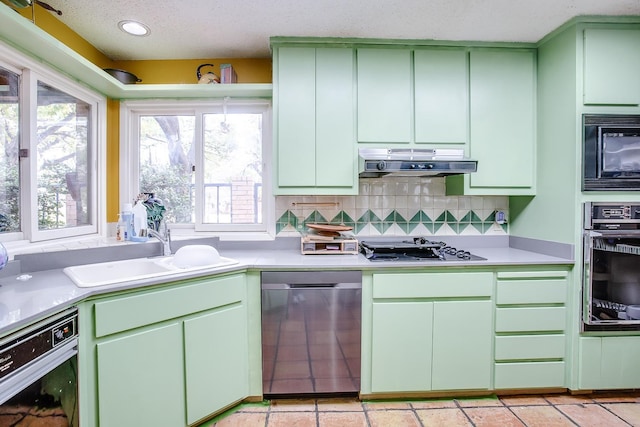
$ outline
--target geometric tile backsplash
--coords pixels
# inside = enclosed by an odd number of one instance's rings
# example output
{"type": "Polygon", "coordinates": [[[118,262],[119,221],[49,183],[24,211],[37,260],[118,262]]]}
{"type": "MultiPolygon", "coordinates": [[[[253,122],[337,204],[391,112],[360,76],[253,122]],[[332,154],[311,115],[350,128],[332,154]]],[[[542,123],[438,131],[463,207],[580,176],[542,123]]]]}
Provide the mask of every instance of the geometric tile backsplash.
{"type": "Polygon", "coordinates": [[[495,211],[503,211],[508,220],[508,196],[445,196],[445,177],[429,178],[386,177],[374,179],[359,179],[359,194],[355,196],[276,196],[276,231],[279,236],[296,235],[306,230],[306,223],[318,223],[341,224],[352,226],[354,234],[361,236],[451,235],[508,234],[508,223],[499,225],[495,223],[495,211]]]}

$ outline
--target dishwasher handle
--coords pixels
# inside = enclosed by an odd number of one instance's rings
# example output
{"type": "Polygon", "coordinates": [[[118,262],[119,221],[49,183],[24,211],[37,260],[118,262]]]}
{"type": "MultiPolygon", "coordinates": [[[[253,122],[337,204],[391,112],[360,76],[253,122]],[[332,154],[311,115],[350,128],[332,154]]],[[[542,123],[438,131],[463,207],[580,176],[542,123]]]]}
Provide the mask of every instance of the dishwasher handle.
{"type": "Polygon", "coordinates": [[[361,283],[314,283],[302,284],[298,283],[294,284],[282,283],[262,283],[261,287],[263,291],[264,290],[308,290],[325,289],[323,290],[332,289],[336,289],[340,290],[347,289],[361,289],[362,286],[361,283]]]}

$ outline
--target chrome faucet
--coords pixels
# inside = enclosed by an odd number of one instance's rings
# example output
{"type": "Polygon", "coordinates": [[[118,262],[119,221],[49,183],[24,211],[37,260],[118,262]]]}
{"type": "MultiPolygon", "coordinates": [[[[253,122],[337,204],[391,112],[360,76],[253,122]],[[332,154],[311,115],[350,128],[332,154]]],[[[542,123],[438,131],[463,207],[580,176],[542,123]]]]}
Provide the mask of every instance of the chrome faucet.
{"type": "Polygon", "coordinates": [[[169,256],[172,254],[171,249],[171,240],[170,229],[165,225],[165,231],[164,235],[160,234],[159,232],[155,230],[150,228],[147,230],[147,234],[158,239],[163,245],[163,256],[169,256]]]}

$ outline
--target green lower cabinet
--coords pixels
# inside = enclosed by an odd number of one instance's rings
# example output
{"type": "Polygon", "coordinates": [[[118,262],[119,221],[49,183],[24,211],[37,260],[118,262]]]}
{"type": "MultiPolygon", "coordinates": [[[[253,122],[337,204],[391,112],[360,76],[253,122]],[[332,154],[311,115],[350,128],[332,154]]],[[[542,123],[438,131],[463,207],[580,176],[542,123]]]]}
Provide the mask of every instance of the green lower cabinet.
{"type": "Polygon", "coordinates": [[[389,302],[389,303],[373,303],[372,342],[372,369],[371,386],[373,392],[425,391],[431,389],[432,332],[433,328],[433,302],[389,302]]]}
{"type": "Polygon", "coordinates": [[[495,368],[495,389],[546,388],[557,387],[559,388],[564,387],[565,367],[564,362],[560,361],[542,362],[537,361],[533,362],[496,363],[495,368]]]}
{"type": "Polygon", "coordinates": [[[619,337],[584,337],[580,339],[579,356],[579,388],[584,390],[595,389],[633,389],[640,388],[640,371],[639,367],[640,355],[640,336],[621,336],[619,337]]]}
{"type": "Polygon", "coordinates": [[[491,361],[491,349],[492,335],[490,326],[492,318],[492,301],[447,301],[434,303],[433,355],[432,390],[490,389],[491,375],[490,369],[491,361]],[[460,322],[461,317],[467,320],[460,322]]]}
{"type": "Polygon", "coordinates": [[[531,271],[523,270],[497,272],[496,294],[494,368],[494,389],[562,388],[566,386],[566,341],[567,310],[565,306],[569,289],[567,271],[531,271]]]}
{"type": "Polygon", "coordinates": [[[246,312],[243,306],[237,306],[184,321],[185,363],[187,407],[187,423],[192,424],[210,415],[213,408],[223,408],[241,400],[248,395],[248,343],[246,323],[246,312]]]}
{"type": "Polygon", "coordinates": [[[491,379],[491,315],[492,305],[490,301],[438,301],[434,302],[373,302],[371,392],[411,392],[439,390],[489,389],[491,379]],[[464,313],[466,318],[473,319],[473,322],[460,322],[460,313],[464,313]]]}
{"type": "Polygon", "coordinates": [[[94,299],[80,304],[79,327],[79,391],[82,398],[80,416],[82,427],[136,427],[140,426],[169,427],[192,425],[240,401],[249,395],[249,345],[246,274],[230,274],[155,286],[137,291],[123,292],[94,299]]]}
{"type": "Polygon", "coordinates": [[[104,427],[136,427],[146,425],[157,427],[173,427],[185,424],[184,415],[185,411],[183,369],[184,364],[182,346],[182,326],[177,322],[165,326],[157,327],[102,342],[97,345],[97,388],[99,411],[99,426],[104,427]]]}

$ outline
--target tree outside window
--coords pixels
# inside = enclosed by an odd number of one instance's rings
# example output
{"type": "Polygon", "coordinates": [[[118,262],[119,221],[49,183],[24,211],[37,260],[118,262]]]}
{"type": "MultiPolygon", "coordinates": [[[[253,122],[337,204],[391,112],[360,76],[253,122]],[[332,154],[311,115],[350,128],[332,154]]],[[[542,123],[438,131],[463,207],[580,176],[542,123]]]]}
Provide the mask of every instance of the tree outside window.
{"type": "Polygon", "coordinates": [[[168,114],[146,113],[134,114],[137,126],[139,148],[139,192],[153,193],[155,197],[163,201],[166,208],[165,218],[169,223],[200,224],[206,227],[235,227],[262,225],[263,221],[262,189],[263,139],[263,107],[254,112],[249,108],[242,108],[227,112],[226,103],[222,109],[219,104],[214,107],[203,108],[193,114],[168,114]]]}
{"type": "Polygon", "coordinates": [[[0,157],[0,233],[19,232],[21,227],[20,214],[20,202],[19,155],[20,139],[19,128],[20,124],[19,97],[19,75],[0,67],[0,147],[2,151],[0,157]]]}

